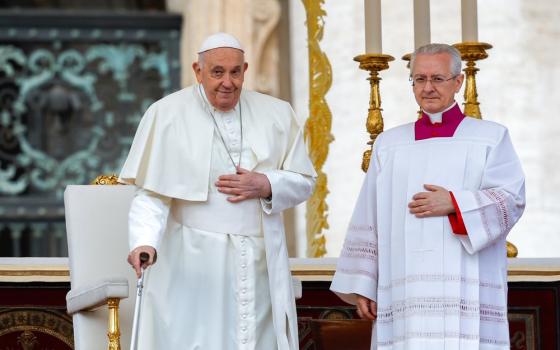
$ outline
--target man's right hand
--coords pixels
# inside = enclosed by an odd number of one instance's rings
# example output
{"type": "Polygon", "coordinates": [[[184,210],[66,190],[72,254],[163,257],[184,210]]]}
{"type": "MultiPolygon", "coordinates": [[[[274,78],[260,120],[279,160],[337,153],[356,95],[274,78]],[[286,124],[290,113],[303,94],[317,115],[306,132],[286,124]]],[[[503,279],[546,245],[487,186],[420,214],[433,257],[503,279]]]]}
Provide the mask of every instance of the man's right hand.
{"type": "Polygon", "coordinates": [[[132,266],[136,273],[138,278],[139,278],[141,274],[141,270],[140,253],[147,253],[149,256],[149,260],[141,265],[144,269],[151,265],[155,263],[156,251],[154,247],[148,246],[139,246],[130,252],[127,259],[130,265],[132,266]]]}
{"type": "Polygon", "coordinates": [[[357,294],[356,298],[357,313],[361,319],[375,320],[377,317],[377,303],[363,296],[357,294]]]}

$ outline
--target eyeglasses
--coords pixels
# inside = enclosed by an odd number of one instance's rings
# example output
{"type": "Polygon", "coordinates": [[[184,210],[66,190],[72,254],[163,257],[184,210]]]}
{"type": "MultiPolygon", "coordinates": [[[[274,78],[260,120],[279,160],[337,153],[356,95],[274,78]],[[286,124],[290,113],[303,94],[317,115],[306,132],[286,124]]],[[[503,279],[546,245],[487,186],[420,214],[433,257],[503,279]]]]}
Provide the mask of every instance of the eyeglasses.
{"type": "Polygon", "coordinates": [[[419,86],[421,87],[426,85],[428,81],[434,86],[438,86],[450,80],[454,79],[458,76],[456,75],[455,75],[447,79],[443,76],[439,75],[432,76],[430,80],[425,76],[418,75],[420,76],[411,77],[410,76],[408,80],[412,82],[412,86],[419,86]]]}

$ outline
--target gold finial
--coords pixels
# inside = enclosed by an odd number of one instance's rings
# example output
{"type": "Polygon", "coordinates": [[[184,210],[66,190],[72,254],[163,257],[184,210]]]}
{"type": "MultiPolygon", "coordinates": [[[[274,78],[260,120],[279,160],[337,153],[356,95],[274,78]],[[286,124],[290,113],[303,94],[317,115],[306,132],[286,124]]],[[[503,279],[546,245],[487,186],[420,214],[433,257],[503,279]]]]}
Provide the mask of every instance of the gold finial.
{"type": "Polygon", "coordinates": [[[517,257],[518,253],[518,250],[516,246],[508,241],[506,241],[507,257],[509,258],[513,258],[517,257]]]}

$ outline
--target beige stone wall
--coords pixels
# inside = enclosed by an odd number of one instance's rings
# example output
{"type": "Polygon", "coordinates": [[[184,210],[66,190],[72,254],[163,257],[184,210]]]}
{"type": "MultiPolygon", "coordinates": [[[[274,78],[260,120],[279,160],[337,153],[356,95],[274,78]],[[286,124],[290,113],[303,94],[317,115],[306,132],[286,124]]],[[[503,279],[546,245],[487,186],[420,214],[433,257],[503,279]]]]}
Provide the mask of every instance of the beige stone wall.
{"type": "Polygon", "coordinates": [[[191,67],[192,62],[197,59],[197,51],[204,38],[213,33],[222,31],[232,34],[240,40],[245,49],[246,59],[249,64],[245,84],[247,88],[278,96],[280,95],[279,71],[280,51],[279,53],[280,31],[279,26],[282,13],[282,6],[279,0],[168,0],[167,6],[169,11],[182,13],[184,22],[181,40],[182,86],[191,85],[195,80],[191,67]]]}

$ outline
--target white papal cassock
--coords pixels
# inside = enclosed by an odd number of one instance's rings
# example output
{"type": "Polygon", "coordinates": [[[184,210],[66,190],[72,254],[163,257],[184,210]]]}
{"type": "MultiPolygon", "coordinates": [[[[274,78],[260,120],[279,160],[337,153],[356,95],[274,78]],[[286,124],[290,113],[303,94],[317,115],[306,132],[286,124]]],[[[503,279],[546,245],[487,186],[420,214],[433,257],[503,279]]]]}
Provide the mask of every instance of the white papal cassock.
{"type": "Polygon", "coordinates": [[[378,315],[373,330],[372,349],[509,349],[509,337],[507,317],[507,281],[506,236],[523,212],[525,201],[523,173],[506,128],[498,124],[466,117],[461,121],[453,137],[431,138],[415,141],[414,122],[384,132],[377,138],[370,166],[355,208],[331,288],[348,302],[354,303],[356,293],[378,302],[378,315]],[[457,235],[453,233],[447,217],[415,218],[406,207],[414,194],[425,191],[423,184],[439,185],[453,192],[461,213],[468,235],[457,235]]]}
{"type": "Polygon", "coordinates": [[[138,349],[224,349],[298,349],[295,307],[280,212],[306,199],[312,191],[314,172],[302,140],[300,126],[287,103],[255,92],[243,91],[238,105],[232,111],[223,112],[210,108],[202,89],[190,87],[171,95],[152,106],[143,118],[120,179],[139,187],[130,212],[130,249],[146,244],[157,248],[158,260],[148,271],[143,301],[138,349]],[[210,112],[214,114],[218,127],[235,162],[241,153],[241,167],[265,173],[272,185],[272,201],[249,200],[234,204],[227,201],[227,196],[218,192],[214,184],[220,175],[236,173],[221,138],[213,124],[210,112]],[[241,141],[240,114],[243,119],[243,141],[241,141]]]}

